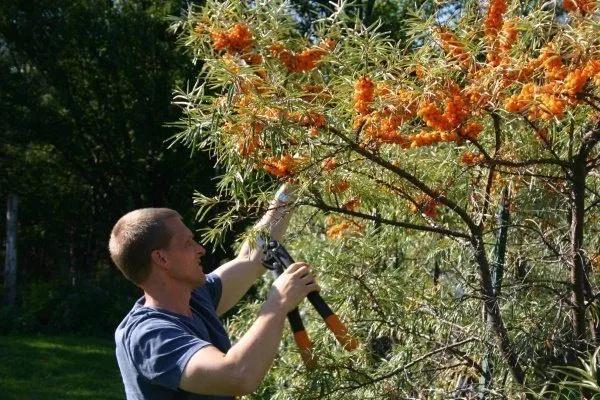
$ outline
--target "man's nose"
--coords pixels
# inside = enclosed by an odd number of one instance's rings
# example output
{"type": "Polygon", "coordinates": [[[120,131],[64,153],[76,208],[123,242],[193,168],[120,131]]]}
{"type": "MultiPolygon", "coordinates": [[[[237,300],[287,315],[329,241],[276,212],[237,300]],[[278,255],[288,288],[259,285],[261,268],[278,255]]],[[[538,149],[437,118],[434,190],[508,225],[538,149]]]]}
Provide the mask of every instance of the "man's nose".
{"type": "Polygon", "coordinates": [[[203,246],[198,243],[196,243],[197,249],[197,253],[201,255],[202,256],[206,254],[206,250],[203,246]]]}

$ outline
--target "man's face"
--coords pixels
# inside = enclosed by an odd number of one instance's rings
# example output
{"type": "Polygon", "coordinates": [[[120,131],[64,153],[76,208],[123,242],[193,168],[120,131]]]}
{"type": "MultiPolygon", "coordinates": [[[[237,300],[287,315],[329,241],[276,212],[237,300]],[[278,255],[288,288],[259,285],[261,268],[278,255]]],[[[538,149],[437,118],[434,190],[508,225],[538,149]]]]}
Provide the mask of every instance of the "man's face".
{"type": "Polygon", "coordinates": [[[171,267],[169,271],[171,276],[176,280],[189,283],[195,288],[205,283],[206,279],[202,269],[201,258],[206,252],[204,248],[194,240],[194,236],[191,230],[178,218],[171,218],[166,221],[166,224],[173,234],[172,238],[167,249],[164,249],[164,253],[171,267]]]}

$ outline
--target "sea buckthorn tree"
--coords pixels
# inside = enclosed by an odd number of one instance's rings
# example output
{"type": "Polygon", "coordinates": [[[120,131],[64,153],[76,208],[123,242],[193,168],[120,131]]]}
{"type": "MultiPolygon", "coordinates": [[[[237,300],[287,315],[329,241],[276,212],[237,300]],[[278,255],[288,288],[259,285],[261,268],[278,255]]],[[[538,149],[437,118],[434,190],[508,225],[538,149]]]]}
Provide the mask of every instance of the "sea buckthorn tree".
{"type": "MultiPolygon", "coordinates": [[[[596,1],[571,0],[558,4],[494,0],[466,2],[457,14],[414,12],[408,46],[395,44],[375,25],[366,27],[346,12],[341,2],[328,17],[314,22],[311,35],[303,36],[297,28],[299,22],[285,1],[209,1],[172,25],[195,63],[202,66],[196,85],[176,91],[175,102],[186,112],[175,140],[212,153],[221,171],[218,198],[196,197],[201,218],[215,205],[220,208],[204,238],[214,241],[235,222],[253,217],[268,208],[274,186],[291,180],[298,188],[297,208],[288,244],[297,258],[312,262],[319,274],[324,293],[361,343],[359,350],[348,354],[334,344],[322,325],[307,312],[318,361],[315,369],[305,371],[294,351],[283,352],[261,393],[272,398],[403,398],[431,394],[439,396],[522,392],[525,385],[535,388],[556,377],[549,365],[577,365],[579,356],[600,343],[600,321],[597,304],[598,239],[600,107],[600,30],[596,1]],[[498,208],[510,209],[504,261],[498,266],[498,208]]],[[[252,303],[230,321],[232,332],[243,332],[258,304],[252,303]]]]}

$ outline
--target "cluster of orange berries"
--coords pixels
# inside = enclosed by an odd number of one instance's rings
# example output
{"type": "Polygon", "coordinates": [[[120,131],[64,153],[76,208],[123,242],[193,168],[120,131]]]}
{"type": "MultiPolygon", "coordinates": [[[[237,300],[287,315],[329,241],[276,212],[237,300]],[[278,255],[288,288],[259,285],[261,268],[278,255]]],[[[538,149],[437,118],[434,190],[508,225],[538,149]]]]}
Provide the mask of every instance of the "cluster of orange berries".
{"type": "Polygon", "coordinates": [[[268,172],[276,176],[281,177],[288,177],[294,173],[295,173],[300,164],[300,159],[292,157],[288,152],[280,157],[273,157],[267,158],[263,160],[263,169],[268,172]]]}
{"type": "Polygon", "coordinates": [[[468,67],[470,63],[470,57],[463,44],[459,42],[453,34],[444,28],[437,28],[436,31],[439,37],[441,48],[453,57],[464,67],[468,67]]]}
{"type": "Polygon", "coordinates": [[[425,146],[441,142],[447,142],[452,141],[461,142],[467,139],[475,140],[479,134],[484,129],[482,125],[474,121],[467,121],[467,118],[471,115],[471,111],[468,105],[469,101],[464,98],[465,92],[461,91],[460,86],[451,80],[447,80],[444,84],[444,111],[433,101],[429,99],[424,100],[419,106],[416,112],[417,116],[421,117],[428,127],[434,130],[423,130],[417,134],[409,137],[412,143],[410,147],[416,147],[425,146]]]}
{"type": "Polygon", "coordinates": [[[537,104],[533,107],[530,108],[529,118],[533,121],[540,118],[546,120],[551,120],[555,117],[561,119],[564,115],[566,104],[565,100],[561,99],[557,95],[546,93],[541,93],[538,98],[537,104]]]}
{"type": "Polygon", "coordinates": [[[442,140],[441,136],[442,132],[438,131],[432,131],[422,130],[418,133],[409,135],[409,139],[412,147],[418,147],[429,146],[441,142],[442,140]]]}
{"type": "Polygon", "coordinates": [[[236,124],[228,122],[222,127],[223,132],[232,134],[238,137],[236,143],[236,150],[239,155],[243,157],[248,157],[256,151],[260,145],[260,133],[264,130],[265,124],[257,120],[252,121],[246,120],[236,124]]]}
{"type": "Polygon", "coordinates": [[[485,158],[483,154],[477,154],[470,152],[466,152],[462,154],[460,158],[460,162],[465,165],[470,166],[476,165],[482,162],[485,158]]]}
{"type": "Polygon", "coordinates": [[[534,83],[526,83],[522,88],[519,94],[513,95],[506,99],[505,104],[505,109],[510,112],[514,112],[521,113],[528,109],[533,98],[537,87],[534,83]]]}
{"type": "Polygon", "coordinates": [[[344,192],[348,189],[350,185],[348,181],[344,180],[341,181],[336,183],[330,183],[326,185],[326,191],[336,194],[338,194],[344,192]]]}
{"type": "Polygon", "coordinates": [[[507,9],[507,0],[491,0],[489,6],[486,20],[484,22],[485,28],[485,32],[486,36],[495,36],[499,31],[503,25],[503,16],[507,9]]]}
{"type": "Polygon", "coordinates": [[[571,96],[575,96],[582,91],[588,79],[592,80],[596,86],[600,86],[600,59],[595,59],[588,62],[584,68],[577,68],[567,74],[563,86],[566,93],[571,96]]]}
{"type": "Polygon", "coordinates": [[[600,59],[592,59],[594,60],[590,60],[584,69],[584,73],[590,76],[591,79],[593,79],[595,85],[600,87],[600,59]]]}
{"type": "Polygon", "coordinates": [[[369,77],[361,76],[355,84],[354,99],[354,110],[360,114],[354,121],[354,129],[361,127],[365,145],[377,145],[383,143],[398,144],[404,148],[425,146],[444,141],[463,141],[467,138],[474,140],[483,129],[481,124],[471,121],[466,121],[470,114],[468,103],[464,98],[458,85],[449,81],[444,84],[445,96],[443,112],[432,100],[426,100],[420,104],[415,99],[414,92],[401,90],[394,94],[388,85],[375,85],[369,77]],[[434,130],[424,130],[416,134],[405,136],[398,133],[398,128],[404,121],[415,116],[421,117],[426,124],[434,130]],[[371,111],[375,95],[382,97],[385,102],[391,104],[383,106],[381,110],[371,111]],[[400,104],[400,109],[391,105],[396,103],[400,104]]]}
{"type": "Polygon", "coordinates": [[[510,112],[522,113],[528,110],[529,112],[528,118],[533,121],[539,119],[550,120],[555,117],[559,119],[563,117],[566,104],[566,102],[554,94],[546,92],[545,90],[531,82],[524,85],[519,93],[509,97],[505,102],[505,109],[510,112]]]}
{"type": "Polygon", "coordinates": [[[595,12],[597,0],[563,0],[563,8],[570,12],[578,12],[584,14],[591,14],[595,12]]]}
{"type": "Polygon", "coordinates": [[[341,222],[337,222],[336,218],[332,216],[326,217],[326,226],[329,227],[326,234],[331,239],[337,240],[341,239],[350,233],[360,232],[364,229],[361,225],[351,219],[346,218],[342,218],[341,222]]]}
{"type": "Polygon", "coordinates": [[[411,142],[411,147],[421,147],[439,143],[442,142],[455,142],[462,143],[467,139],[476,140],[478,136],[483,130],[483,125],[474,121],[467,121],[456,129],[448,131],[432,130],[423,130],[416,134],[409,135],[409,139],[411,142]]]}
{"type": "Polygon", "coordinates": [[[322,161],[321,166],[324,172],[325,171],[330,171],[336,168],[338,165],[337,161],[335,157],[328,157],[322,161]]]}
{"type": "Polygon", "coordinates": [[[407,138],[398,134],[397,129],[404,120],[400,114],[400,113],[392,111],[392,109],[388,107],[381,111],[376,111],[366,116],[356,119],[355,120],[355,127],[364,121],[363,132],[362,130],[363,136],[365,142],[383,143],[394,144],[398,144],[405,148],[410,146],[410,143],[407,138]]]}
{"type": "MultiPolygon", "coordinates": [[[[489,42],[488,51],[486,58],[490,66],[497,67],[500,65],[508,66],[512,63],[507,55],[508,51],[512,48],[517,39],[518,34],[517,25],[518,18],[514,18],[502,23],[501,30],[498,35],[487,36],[486,38],[489,42]]],[[[510,69],[514,75],[514,69],[510,69]]]]}
{"type": "Polygon", "coordinates": [[[336,43],[331,39],[326,39],[319,45],[304,50],[299,54],[287,49],[280,43],[276,43],[269,46],[268,48],[271,54],[284,64],[287,69],[292,72],[303,72],[312,70],[316,68],[317,64],[326,54],[332,50],[336,43]]]}
{"type": "Polygon", "coordinates": [[[543,67],[545,71],[545,76],[547,81],[552,81],[561,80],[565,78],[568,72],[566,68],[563,63],[562,58],[549,44],[542,49],[540,53],[540,57],[534,62],[543,67]]]}
{"type": "Polygon", "coordinates": [[[317,136],[320,129],[327,126],[327,122],[325,117],[322,113],[314,112],[309,112],[307,113],[294,113],[289,117],[292,121],[303,127],[308,127],[308,132],[310,136],[317,136]]]}
{"type": "Polygon", "coordinates": [[[246,24],[239,23],[226,30],[212,30],[211,34],[213,41],[213,48],[217,51],[224,49],[229,53],[239,53],[243,52],[254,44],[253,36],[246,24]]]}
{"type": "MultiPolygon", "coordinates": [[[[468,139],[472,140],[476,140],[478,136],[483,130],[483,126],[481,123],[474,121],[467,121],[459,127],[459,137],[468,139]]],[[[452,139],[455,140],[457,139],[452,139]]]]}
{"type": "Polygon", "coordinates": [[[549,83],[539,86],[532,82],[525,84],[521,89],[520,93],[511,96],[505,100],[505,109],[510,112],[522,113],[528,110],[530,119],[535,120],[539,118],[546,120],[563,117],[567,105],[578,103],[576,97],[583,89],[588,80],[593,80],[595,85],[600,85],[600,60],[591,60],[582,68],[576,68],[570,71],[563,65],[562,58],[549,47],[545,47],[536,62],[544,66],[546,79],[549,83]]]}
{"type": "Polygon", "coordinates": [[[453,95],[445,99],[445,109],[443,113],[437,105],[430,100],[426,100],[421,103],[417,112],[417,115],[422,118],[429,128],[430,127],[445,131],[449,131],[456,128],[469,114],[468,106],[460,95],[453,95]]]}
{"type": "Polygon", "coordinates": [[[581,92],[587,81],[589,77],[589,75],[585,73],[584,69],[578,68],[568,74],[564,81],[564,88],[567,94],[571,96],[574,96],[581,92]]]}
{"type": "Polygon", "coordinates": [[[411,211],[417,213],[421,213],[431,218],[435,218],[437,215],[437,208],[441,203],[437,200],[432,198],[424,194],[421,198],[417,199],[414,203],[410,202],[410,207],[411,211]]]}
{"type": "Polygon", "coordinates": [[[430,100],[426,100],[422,103],[421,103],[417,112],[417,115],[423,119],[427,126],[443,130],[449,130],[453,128],[447,118],[445,118],[441,110],[435,103],[430,100]]]}
{"type": "Polygon", "coordinates": [[[417,103],[414,92],[407,90],[393,91],[388,84],[382,83],[374,84],[368,76],[362,76],[354,84],[354,109],[359,115],[354,118],[354,130],[362,126],[362,132],[364,143],[378,145],[383,143],[398,144],[405,148],[410,146],[408,139],[397,132],[398,127],[407,119],[413,117],[416,112],[417,103]],[[383,104],[380,110],[372,111],[375,97],[379,98],[383,104]]]}
{"type": "Polygon", "coordinates": [[[517,39],[518,34],[517,25],[519,18],[514,18],[504,22],[502,27],[501,42],[501,50],[506,52],[512,48],[517,39]]]}
{"type": "Polygon", "coordinates": [[[375,86],[370,77],[366,76],[361,76],[356,82],[354,86],[354,110],[361,115],[368,115],[371,111],[371,106],[374,99],[374,92],[375,86]]]}
{"type": "Polygon", "coordinates": [[[354,199],[350,199],[344,202],[342,206],[343,208],[350,211],[354,211],[359,208],[361,204],[361,200],[358,198],[352,198],[354,199]]]}

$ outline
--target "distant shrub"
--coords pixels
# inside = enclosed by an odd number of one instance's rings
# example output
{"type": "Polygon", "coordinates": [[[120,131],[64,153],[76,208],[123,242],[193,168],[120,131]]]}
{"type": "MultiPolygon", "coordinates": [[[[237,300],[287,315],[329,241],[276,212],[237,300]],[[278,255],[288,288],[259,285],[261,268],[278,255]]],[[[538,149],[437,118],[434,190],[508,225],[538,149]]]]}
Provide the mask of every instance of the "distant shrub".
{"type": "Polygon", "coordinates": [[[74,286],[70,279],[61,279],[44,281],[36,280],[22,284],[19,288],[19,297],[18,306],[14,308],[3,307],[0,311],[0,334],[17,333],[74,333],[101,336],[110,336],[122,318],[132,306],[135,299],[141,295],[137,289],[114,271],[102,268],[94,276],[79,280],[74,286]]]}

